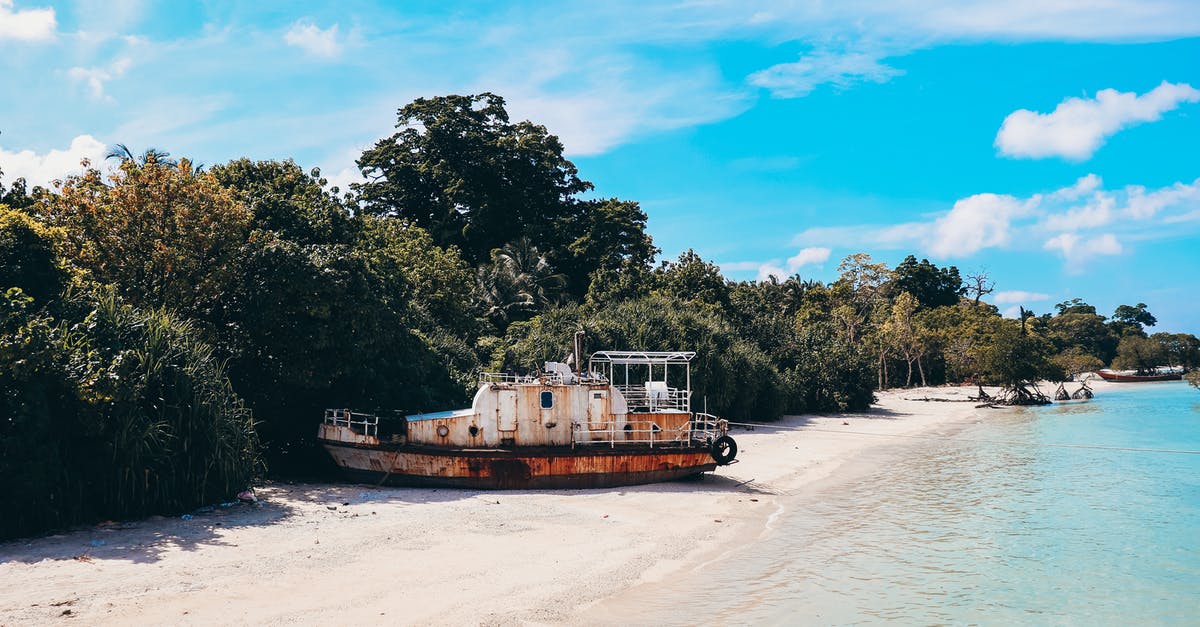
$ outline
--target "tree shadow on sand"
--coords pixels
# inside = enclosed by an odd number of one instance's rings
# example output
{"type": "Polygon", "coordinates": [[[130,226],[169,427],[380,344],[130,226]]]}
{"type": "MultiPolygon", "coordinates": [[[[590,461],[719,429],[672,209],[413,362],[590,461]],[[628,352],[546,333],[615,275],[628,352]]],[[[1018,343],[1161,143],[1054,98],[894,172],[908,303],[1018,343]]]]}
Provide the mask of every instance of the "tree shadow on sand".
{"type": "Polygon", "coordinates": [[[271,525],[292,515],[293,507],[273,499],[252,503],[236,502],[204,507],[180,516],[153,516],[140,520],[118,522],[108,521],[89,526],[83,526],[45,536],[15,540],[0,544],[0,562],[12,561],[30,564],[46,560],[73,560],[85,563],[104,560],[130,561],[136,563],[152,563],[161,559],[163,553],[176,550],[193,551],[206,546],[235,546],[223,538],[222,530],[271,525]]]}

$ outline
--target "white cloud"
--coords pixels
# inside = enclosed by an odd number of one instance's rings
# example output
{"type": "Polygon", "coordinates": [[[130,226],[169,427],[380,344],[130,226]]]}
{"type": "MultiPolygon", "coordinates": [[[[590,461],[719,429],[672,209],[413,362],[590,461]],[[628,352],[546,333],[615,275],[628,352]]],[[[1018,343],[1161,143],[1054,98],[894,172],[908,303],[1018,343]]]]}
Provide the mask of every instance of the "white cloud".
{"type": "Polygon", "coordinates": [[[1092,172],[1077,180],[1074,185],[1056,191],[1051,194],[1052,198],[1070,201],[1089,195],[1099,189],[1102,184],[1102,178],[1092,172]]]}
{"type": "Polygon", "coordinates": [[[900,70],[882,64],[876,56],[860,52],[842,53],[820,51],[803,57],[797,62],[779,64],[751,74],[747,80],[752,85],[769,90],[773,96],[781,98],[803,97],[820,85],[828,83],[839,89],[845,89],[860,83],[871,82],[882,83],[904,73],[900,70]]]}
{"type": "Polygon", "coordinates": [[[971,196],[957,201],[948,214],[935,221],[929,247],[934,254],[945,257],[962,257],[969,256],[985,248],[1007,245],[1010,239],[1011,221],[1027,211],[1028,205],[1011,196],[986,193],[971,196]]]}
{"type": "Polygon", "coordinates": [[[56,17],[54,8],[43,8],[20,10],[13,10],[13,0],[0,0],[0,41],[9,40],[32,42],[54,40],[56,29],[56,17]]]}
{"type": "Polygon", "coordinates": [[[993,299],[995,304],[1021,304],[1029,302],[1035,302],[1044,301],[1050,298],[1050,296],[1042,293],[1015,290],[1011,291],[1001,291],[996,293],[993,299]]]}
{"type": "Polygon", "coordinates": [[[81,160],[87,159],[94,165],[99,165],[103,160],[107,150],[105,145],[90,135],[81,135],[74,138],[69,147],[64,150],[53,149],[44,154],[38,154],[30,150],[10,151],[0,148],[0,169],[4,174],[4,182],[9,183],[18,178],[25,178],[30,188],[36,185],[49,186],[52,181],[81,170],[80,165],[81,160]]]}
{"type": "Polygon", "coordinates": [[[995,145],[1002,155],[1020,158],[1034,158],[1057,157],[1079,161],[1090,158],[1108,137],[1123,129],[1138,123],[1159,120],[1163,113],[1176,109],[1180,104],[1200,101],[1200,91],[1186,84],[1172,84],[1165,81],[1153,90],[1140,96],[1134,93],[1106,89],[1099,92],[1094,99],[1069,98],[1058,105],[1052,113],[1044,114],[1024,109],[1015,111],[1006,117],[995,139],[995,145]]]}
{"type": "Polygon", "coordinates": [[[1024,198],[990,193],[972,195],[957,201],[947,213],[926,220],[889,225],[873,224],[810,228],[794,236],[791,243],[802,246],[828,246],[861,249],[927,251],[933,257],[967,257],[989,248],[1052,251],[1062,257],[1069,271],[1080,272],[1084,263],[1097,257],[1123,254],[1127,249],[1123,241],[1146,241],[1179,236],[1200,223],[1200,178],[1188,183],[1180,182],[1150,191],[1139,185],[1113,190],[1105,190],[1099,177],[1090,173],[1069,186],[1024,198]],[[1118,223],[1122,239],[1109,231],[1118,223]]]}
{"type": "Polygon", "coordinates": [[[298,47],[317,57],[328,58],[334,58],[340,55],[342,47],[338,40],[338,25],[335,24],[326,29],[321,29],[309,20],[299,20],[293,24],[284,36],[285,42],[289,45],[298,47]]]}
{"type": "Polygon", "coordinates": [[[1106,255],[1120,255],[1123,251],[1123,247],[1113,234],[1109,233],[1091,237],[1085,237],[1073,232],[1065,232],[1048,239],[1043,246],[1046,250],[1058,251],[1066,261],[1068,270],[1074,273],[1083,272],[1085,263],[1095,257],[1106,255]]]}
{"type": "Polygon", "coordinates": [[[73,67],[68,71],[68,75],[73,81],[83,83],[87,86],[90,97],[95,100],[111,100],[105,94],[105,84],[109,81],[123,76],[132,64],[131,58],[121,57],[107,67],[97,67],[93,68],[73,67]]]}
{"type": "Polygon", "coordinates": [[[831,248],[821,247],[808,247],[801,250],[794,256],[788,259],[786,264],[788,269],[791,273],[795,273],[798,269],[806,265],[817,263],[821,263],[827,260],[831,252],[831,248]]]}
{"type": "Polygon", "coordinates": [[[785,280],[792,274],[778,265],[778,260],[764,263],[758,269],[756,280],[761,281],[765,281],[773,277],[781,281],[785,280]]]}

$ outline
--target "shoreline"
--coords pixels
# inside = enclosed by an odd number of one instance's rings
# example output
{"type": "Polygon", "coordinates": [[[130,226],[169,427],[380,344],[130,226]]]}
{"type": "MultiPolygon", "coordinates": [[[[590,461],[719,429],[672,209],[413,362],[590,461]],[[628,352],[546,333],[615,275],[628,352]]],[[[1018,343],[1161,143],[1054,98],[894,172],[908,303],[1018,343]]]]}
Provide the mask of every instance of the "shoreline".
{"type": "Polygon", "coordinates": [[[680,572],[700,570],[768,532],[783,509],[782,499],[822,484],[852,462],[873,463],[864,453],[886,447],[907,436],[936,437],[979,417],[974,403],[910,401],[924,397],[967,399],[975,387],[941,387],[884,391],[870,412],[830,416],[794,416],[749,430],[738,429],[739,461],[699,480],[600,490],[520,492],[387,488],[334,484],[271,484],[259,489],[262,506],[238,505],[196,514],[189,519],[157,517],[123,524],[113,523],[0,545],[0,578],[27,583],[0,590],[0,625],[38,623],[69,615],[94,624],[272,624],[362,622],[523,624],[596,622],[595,610],[626,592],[643,590],[680,572]]]}

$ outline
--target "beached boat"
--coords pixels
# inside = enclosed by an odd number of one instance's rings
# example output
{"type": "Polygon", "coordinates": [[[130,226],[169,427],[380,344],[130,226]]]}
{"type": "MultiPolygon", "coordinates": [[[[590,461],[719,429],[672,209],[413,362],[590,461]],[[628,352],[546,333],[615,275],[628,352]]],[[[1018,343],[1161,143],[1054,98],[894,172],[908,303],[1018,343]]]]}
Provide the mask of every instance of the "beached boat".
{"type": "Polygon", "coordinates": [[[1179,371],[1159,372],[1151,374],[1139,374],[1135,371],[1115,371],[1106,369],[1095,372],[1104,380],[1115,382],[1140,382],[1163,381],[1172,381],[1182,379],[1183,373],[1179,371]]]}
{"type": "Polygon", "coordinates": [[[317,436],[339,466],[355,481],[384,485],[439,486],[485,489],[590,488],[640,484],[677,479],[710,471],[734,461],[738,446],[727,433],[727,422],[705,412],[692,412],[690,363],[695,353],[606,351],[593,354],[586,370],[573,371],[566,363],[547,362],[541,372],[525,376],[483,372],[471,408],[387,419],[343,409],[327,410],[317,436]]]}

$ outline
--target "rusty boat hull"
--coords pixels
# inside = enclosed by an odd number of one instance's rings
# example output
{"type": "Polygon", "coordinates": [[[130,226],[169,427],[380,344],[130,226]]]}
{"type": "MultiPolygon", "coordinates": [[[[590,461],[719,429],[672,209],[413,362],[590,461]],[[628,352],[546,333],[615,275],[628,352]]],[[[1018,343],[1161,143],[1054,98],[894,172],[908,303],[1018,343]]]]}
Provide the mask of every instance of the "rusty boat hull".
{"type": "Polygon", "coordinates": [[[368,445],[325,441],[324,446],[349,479],[356,482],[376,485],[418,487],[442,487],[493,490],[606,488],[676,480],[715,470],[718,465],[707,448],[686,446],[649,449],[612,449],[556,447],[523,447],[519,450],[491,449],[441,449],[434,447],[407,445],[368,445]]]}

